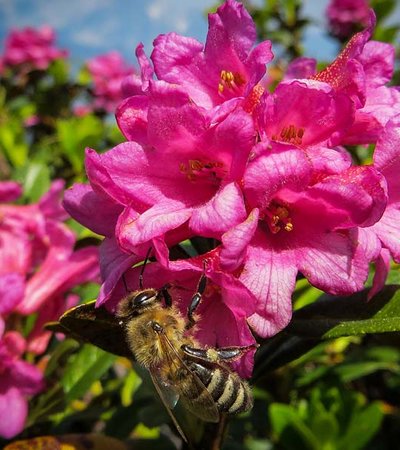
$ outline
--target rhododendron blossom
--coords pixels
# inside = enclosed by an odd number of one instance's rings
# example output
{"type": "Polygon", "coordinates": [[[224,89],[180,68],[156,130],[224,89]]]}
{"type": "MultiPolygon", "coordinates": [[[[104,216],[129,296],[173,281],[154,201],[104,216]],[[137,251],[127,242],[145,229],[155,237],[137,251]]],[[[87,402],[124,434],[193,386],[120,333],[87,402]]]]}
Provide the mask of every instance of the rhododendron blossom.
{"type": "Polygon", "coordinates": [[[93,80],[93,88],[94,102],[93,107],[96,109],[103,109],[108,112],[113,112],[121,100],[125,97],[122,86],[122,82],[128,77],[134,74],[134,68],[126,63],[121,55],[116,50],[102,55],[99,55],[87,62],[87,68],[93,80]]]}
{"type": "Polygon", "coordinates": [[[259,335],[266,336],[273,335],[288,324],[291,316],[291,295],[298,270],[313,284],[323,290],[335,294],[347,294],[361,289],[368,275],[368,259],[357,245],[357,227],[366,227],[376,222],[382,215],[386,202],[386,184],[379,172],[369,167],[351,167],[337,174],[316,173],[307,154],[291,146],[259,146],[245,173],[243,189],[246,203],[253,210],[250,218],[236,230],[229,231],[222,239],[225,249],[221,253],[221,265],[233,270],[244,264],[240,279],[258,298],[257,313],[248,319],[259,335]],[[242,248],[240,253],[242,257],[232,264],[232,248],[237,250],[241,247],[247,247],[246,251],[242,248]]]}
{"type": "Polygon", "coordinates": [[[335,35],[341,38],[348,38],[356,31],[358,27],[367,25],[369,17],[369,4],[368,0],[331,0],[327,8],[327,15],[331,32],[335,35]]]}
{"type": "Polygon", "coordinates": [[[50,334],[42,330],[42,326],[45,321],[56,319],[68,306],[72,306],[71,298],[66,299],[65,295],[73,286],[97,279],[98,273],[98,252],[94,246],[74,251],[75,236],[62,222],[68,217],[60,202],[60,194],[64,186],[62,182],[55,181],[48,192],[36,204],[18,205],[0,202],[0,315],[5,322],[10,313],[18,313],[24,316],[37,311],[38,317],[28,341],[29,350],[40,354],[46,347],[50,334]]]}
{"type": "Polygon", "coordinates": [[[23,430],[28,411],[28,402],[27,397],[39,393],[44,387],[43,375],[39,369],[33,365],[22,360],[22,355],[26,349],[26,343],[23,337],[17,332],[13,331],[5,332],[0,328],[0,436],[7,439],[11,438],[18,434],[23,430]]]}
{"type": "MultiPolygon", "coordinates": [[[[140,269],[131,267],[143,260],[149,249],[157,261],[145,268],[146,285],[157,288],[170,284],[180,310],[184,311],[202,273],[206,275],[210,287],[199,310],[197,337],[203,345],[248,345],[254,341],[247,325],[261,336],[273,336],[289,323],[292,310],[291,299],[298,273],[326,292],[340,296],[361,290],[368,276],[370,262],[377,262],[377,280],[383,278],[379,257],[388,260],[388,251],[398,258],[397,247],[379,232],[397,206],[392,169],[394,124],[386,128],[386,141],[382,134],[383,127],[396,113],[397,88],[385,86],[392,76],[391,48],[369,41],[375,22],[371,11],[365,30],[355,35],[338,58],[323,71],[316,73],[316,62],[310,59],[297,60],[271,93],[261,86],[272,55],[269,40],[255,46],[255,27],[242,4],[228,0],[209,19],[209,29],[205,46],[194,40],[171,33],[157,37],[150,59],[145,55],[142,44],[136,48],[141,73],[124,82],[124,89],[131,94],[117,109],[117,122],[127,141],[102,154],[86,150],[86,169],[90,185],[76,184],[65,194],[65,207],[73,217],[106,238],[100,248],[103,284],[97,303],[112,310],[126,291],[122,279],[124,275],[129,289],[137,289],[140,269]],[[354,138],[354,143],[375,143],[379,137],[373,166],[357,166],[343,145],[354,138]],[[202,238],[214,244],[202,255],[182,261],[176,257],[177,245],[190,238],[202,238]],[[359,131],[362,123],[369,123],[365,137],[359,131]]],[[[241,374],[249,376],[252,365],[250,352],[237,367],[241,374]]]]}
{"type": "Polygon", "coordinates": [[[4,67],[24,66],[26,70],[36,69],[43,70],[47,69],[50,63],[57,59],[67,57],[67,51],[59,49],[54,45],[55,37],[54,30],[48,26],[44,26],[37,29],[29,27],[19,30],[14,30],[6,37],[4,53],[2,57],[2,62],[4,67]]]}

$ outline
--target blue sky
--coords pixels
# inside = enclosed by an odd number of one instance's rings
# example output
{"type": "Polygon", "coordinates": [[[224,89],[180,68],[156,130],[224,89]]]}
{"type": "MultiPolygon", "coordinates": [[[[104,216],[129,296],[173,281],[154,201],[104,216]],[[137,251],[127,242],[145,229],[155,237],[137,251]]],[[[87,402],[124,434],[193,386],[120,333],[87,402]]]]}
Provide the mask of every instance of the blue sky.
{"type": "MultiPolygon", "coordinates": [[[[206,10],[215,4],[216,0],[44,0],[0,0],[0,44],[2,48],[6,33],[11,27],[36,26],[48,24],[54,27],[57,33],[57,42],[59,47],[69,49],[73,66],[79,66],[88,58],[112,50],[118,50],[130,61],[135,61],[134,50],[138,42],[143,42],[147,53],[151,52],[153,39],[159,34],[173,31],[196,38],[204,42],[207,31],[206,10]]],[[[316,25],[308,28],[305,43],[306,55],[327,60],[335,56],[338,47],[325,34],[323,30],[325,9],[327,0],[304,0],[304,14],[314,19],[316,25]]]]}

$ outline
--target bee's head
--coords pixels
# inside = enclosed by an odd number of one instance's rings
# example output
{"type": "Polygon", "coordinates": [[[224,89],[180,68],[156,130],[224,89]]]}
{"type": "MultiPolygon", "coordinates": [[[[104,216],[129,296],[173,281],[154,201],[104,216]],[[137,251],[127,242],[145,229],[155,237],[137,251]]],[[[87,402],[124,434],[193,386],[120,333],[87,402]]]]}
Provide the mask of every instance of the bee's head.
{"type": "Polygon", "coordinates": [[[118,306],[117,311],[117,317],[122,318],[127,318],[138,315],[145,311],[153,308],[160,305],[161,299],[160,291],[153,289],[145,289],[131,292],[121,300],[118,306]]]}

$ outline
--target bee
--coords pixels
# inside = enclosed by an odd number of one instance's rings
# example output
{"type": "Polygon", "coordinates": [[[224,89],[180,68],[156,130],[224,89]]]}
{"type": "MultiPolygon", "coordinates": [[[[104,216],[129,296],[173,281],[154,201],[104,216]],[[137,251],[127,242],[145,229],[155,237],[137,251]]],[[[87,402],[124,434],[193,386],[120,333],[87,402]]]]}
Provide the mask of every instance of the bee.
{"type": "MultiPolygon", "coordinates": [[[[206,275],[202,275],[198,284],[197,290],[192,297],[185,317],[173,303],[168,286],[158,289],[142,287],[142,273],[139,280],[139,290],[130,292],[119,302],[115,315],[108,313],[102,308],[95,309],[94,303],[81,305],[65,313],[60,319],[60,325],[71,334],[80,336],[106,350],[126,356],[130,354],[143,367],[148,370],[158,394],[182,437],[186,439],[172,411],[178,400],[191,413],[206,422],[219,422],[223,414],[236,414],[250,410],[253,405],[253,397],[249,384],[227,365],[240,358],[248,351],[256,347],[252,345],[243,347],[236,346],[220,348],[204,348],[196,341],[191,332],[196,323],[195,313],[206,287],[206,275]],[[79,318],[80,326],[86,321],[99,323],[102,329],[108,328],[104,321],[111,315],[109,322],[127,344],[115,352],[115,344],[111,346],[112,338],[105,342],[87,328],[82,332],[75,319],[79,318]]],[[[49,328],[60,332],[60,327],[50,327],[49,328]]]]}

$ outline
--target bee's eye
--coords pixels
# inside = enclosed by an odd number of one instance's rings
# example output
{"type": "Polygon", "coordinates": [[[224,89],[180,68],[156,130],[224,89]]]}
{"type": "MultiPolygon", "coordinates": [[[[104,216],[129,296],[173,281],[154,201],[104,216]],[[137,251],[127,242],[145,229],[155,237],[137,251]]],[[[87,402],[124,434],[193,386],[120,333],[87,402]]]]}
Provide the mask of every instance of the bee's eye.
{"type": "Polygon", "coordinates": [[[131,304],[133,308],[136,308],[148,305],[152,303],[156,298],[156,294],[154,290],[146,290],[148,291],[143,291],[139,293],[131,300],[131,304]]]}

